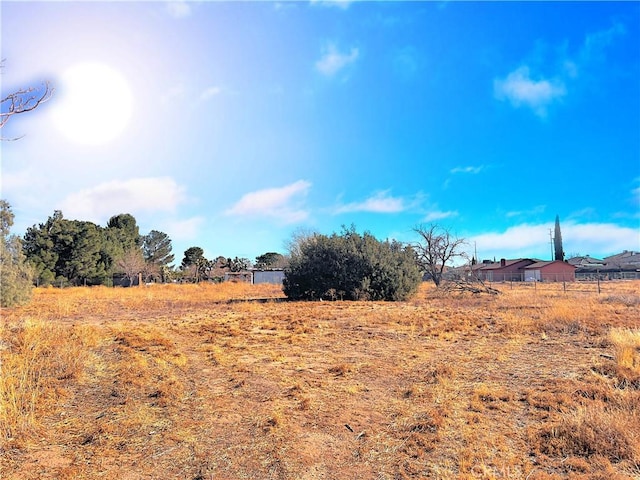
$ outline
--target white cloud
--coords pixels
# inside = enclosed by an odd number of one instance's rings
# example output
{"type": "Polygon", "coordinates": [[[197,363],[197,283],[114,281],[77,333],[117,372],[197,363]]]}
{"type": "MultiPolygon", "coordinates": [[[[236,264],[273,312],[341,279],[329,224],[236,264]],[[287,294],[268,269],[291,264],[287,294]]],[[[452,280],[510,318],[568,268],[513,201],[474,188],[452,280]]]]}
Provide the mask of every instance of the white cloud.
{"type": "Polygon", "coordinates": [[[122,181],[117,180],[108,182],[68,195],[61,203],[59,208],[63,211],[66,217],[93,221],[99,223],[113,215],[121,213],[156,212],[174,212],[177,206],[185,201],[184,189],[169,177],[157,177],[153,178],[139,178],[122,181]]]}
{"type": "Polygon", "coordinates": [[[212,86],[207,88],[206,88],[200,95],[199,99],[202,101],[206,101],[221,93],[221,88],[216,86],[212,86]]]}
{"type": "Polygon", "coordinates": [[[484,166],[480,165],[482,166],[475,166],[456,167],[450,170],[450,173],[454,174],[459,173],[463,173],[476,174],[481,172],[484,168],[484,166]]]}
{"type": "Polygon", "coordinates": [[[187,1],[179,0],[170,0],[166,2],[166,10],[169,14],[171,16],[175,18],[185,18],[191,15],[192,11],[191,6],[187,1]]]}
{"type": "Polygon", "coordinates": [[[564,83],[558,79],[553,80],[543,79],[535,80],[531,78],[529,67],[523,66],[508,74],[505,79],[494,79],[494,94],[497,99],[502,100],[508,100],[515,107],[519,107],[523,105],[532,109],[536,115],[542,117],[546,116],[548,106],[566,95],[566,89],[564,83]]]}
{"type": "Polygon", "coordinates": [[[34,181],[38,181],[42,182],[45,180],[38,175],[38,171],[31,167],[24,170],[13,172],[3,172],[1,182],[2,190],[7,191],[14,191],[18,192],[22,190],[25,191],[29,188],[33,189],[34,181]]]}
{"type": "Polygon", "coordinates": [[[316,69],[325,76],[333,76],[341,70],[356,61],[359,55],[359,49],[354,47],[347,53],[340,52],[334,44],[329,44],[324,48],[322,56],[316,63],[316,69]]]}
{"type": "Polygon", "coordinates": [[[194,240],[198,239],[200,229],[205,222],[205,218],[199,216],[183,220],[179,220],[167,222],[166,226],[163,227],[173,240],[182,241],[194,240]]]}
{"type": "Polygon", "coordinates": [[[432,222],[448,218],[454,217],[458,215],[458,211],[446,211],[434,210],[430,212],[423,218],[423,222],[432,222]]]}
{"type": "Polygon", "coordinates": [[[354,202],[338,207],[335,212],[338,214],[352,212],[394,213],[397,213],[403,211],[407,208],[405,201],[401,198],[389,196],[388,191],[383,191],[376,193],[362,202],[354,202]]]}
{"type": "Polygon", "coordinates": [[[505,214],[507,218],[525,215],[535,215],[543,213],[545,211],[546,207],[545,205],[538,205],[528,210],[514,211],[510,211],[505,214]]]}
{"type": "Polygon", "coordinates": [[[626,30],[623,24],[619,23],[614,23],[609,29],[596,32],[587,35],[585,38],[584,44],[580,52],[581,61],[588,62],[595,61],[603,59],[605,50],[613,43],[617,36],[626,34],[626,30]]]}
{"type": "Polygon", "coordinates": [[[329,7],[334,7],[345,10],[349,7],[353,0],[311,0],[311,5],[315,5],[329,7]]]}
{"type": "Polygon", "coordinates": [[[300,197],[305,197],[311,187],[311,183],[303,180],[300,180],[284,187],[266,189],[248,193],[244,195],[238,202],[224,213],[230,216],[255,217],[267,217],[274,218],[285,223],[293,223],[304,220],[308,217],[308,212],[302,208],[302,201],[300,197]]]}
{"type": "Polygon", "coordinates": [[[549,243],[549,228],[553,228],[553,224],[548,224],[534,225],[524,224],[508,228],[503,232],[490,232],[474,236],[471,240],[476,242],[478,250],[505,251],[504,255],[515,252],[526,251],[541,244],[546,248],[549,243]]]}
{"type": "MultiPolygon", "coordinates": [[[[468,239],[470,244],[475,243],[480,258],[508,258],[531,257],[545,259],[551,258],[551,244],[550,233],[554,227],[553,222],[543,224],[523,224],[511,227],[502,232],[490,232],[477,235],[468,239]]],[[[636,249],[640,240],[640,236],[635,229],[609,223],[593,223],[581,224],[566,222],[561,224],[564,251],[568,254],[573,253],[587,254],[600,257],[618,253],[623,250],[636,249]]]]}
{"type": "Polygon", "coordinates": [[[619,225],[607,223],[594,223],[590,224],[569,224],[565,226],[561,224],[564,252],[580,252],[584,254],[597,255],[605,256],[618,253],[624,250],[636,250],[640,242],[640,234],[637,229],[619,226],[619,225]]]}

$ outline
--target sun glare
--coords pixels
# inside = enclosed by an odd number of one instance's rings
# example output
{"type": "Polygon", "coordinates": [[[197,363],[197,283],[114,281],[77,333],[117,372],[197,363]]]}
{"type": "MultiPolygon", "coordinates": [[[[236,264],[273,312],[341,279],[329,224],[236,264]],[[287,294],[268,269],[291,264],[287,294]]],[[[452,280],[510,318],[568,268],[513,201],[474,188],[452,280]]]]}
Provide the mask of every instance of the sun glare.
{"type": "Polygon", "coordinates": [[[114,139],[123,132],[130,120],[133,109],[133,95],[127,81],[123,75],[109,66],[98,63],[83,63],[72,66],[63,73],[60,83],[61,98],[57,107],[52,109],[53,122],[57,129],[66,137],[76,143],[86,145],[102,145],[114,139]]]}

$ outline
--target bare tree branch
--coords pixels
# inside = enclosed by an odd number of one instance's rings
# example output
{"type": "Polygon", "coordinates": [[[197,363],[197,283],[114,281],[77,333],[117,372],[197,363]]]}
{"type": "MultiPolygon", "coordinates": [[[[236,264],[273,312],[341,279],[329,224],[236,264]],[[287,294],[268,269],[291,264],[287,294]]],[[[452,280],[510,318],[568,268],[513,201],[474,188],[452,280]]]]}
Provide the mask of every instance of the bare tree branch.
{"type": "MultiPolygon", "coordinates": [[[[0,129],[4,127],[11,118],[17,115],[33,111],[43,103],[50,99],[54,91],[49,82],[45,80],[40,87],[31,87],[18,90],[3,97],[0,102],[0,129]]],[[[0,140],[15,140],[18,138],[6,139],[0,137],[0,140]]],[[[0,62],[0,68],[3,66],[0,62]]]]}
{"type": "Polygon", "coordinates": [[[412,230],[420,236],[420,241],[412,245],[413,248],[416,253],[418,266],[425,272],[429,274],[436,285],[439,286],[442,280],[444,270],[447,264],[457,257],[463,257],[466,255],[460,249],[465,243],[464,239],[454,237],[448,230],[437,224],[417,225],[416,227],[412,230]]]}

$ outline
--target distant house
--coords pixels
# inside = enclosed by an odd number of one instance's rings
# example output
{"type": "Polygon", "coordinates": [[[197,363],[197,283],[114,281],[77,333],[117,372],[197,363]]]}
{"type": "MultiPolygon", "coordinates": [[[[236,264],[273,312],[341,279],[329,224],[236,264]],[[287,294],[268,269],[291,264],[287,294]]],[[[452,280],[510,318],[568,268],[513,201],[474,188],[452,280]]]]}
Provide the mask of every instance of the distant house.
{"type": "Polygon", "coordinates": [[[578,268],[585,267],[600,267],[604,266],[604,261],[587,255],[588,256],[580,256],[571,258],[567,260],[568,263],[578,268]]]}
{"type": "Polygon", "coordinates": [[[253,284],[269,283],[270,284],[282,284],[284,279],[284,269],[271,269],[269,270],[253,270],[253,284]]]}
{"type": "Polygon", "coordinates": [[[624,250],[622,253],[607,257],[604,258],[605,265],[612,267],[617,267],[622,270],[632,270],[640,268],[640,252],[624,250]]]}
{"type": "Polygon", "coordinates": [[[618,254],[610,256],[598,261],[594,261],[589,257],[578,257],[569,259],[569,262],[577,266],[576,278],[581,280],[606,279],[640,279],[640,252],[625,250],[618,254]],[[589,261],[584,260],[589,258],[589,261]]]}
{"type": "Polygon", "coordinates": [[[558,260],[554,261],[539,261],[532,264],[528,265],[523,268],[525,281],[537,281],[552,282],[575,281],[575,273],[576,267],[566,262],[558,260]]]}
{"type": "Polygon", "coordinates": [[[238,282],[242,282],[254,284],[261,284],[265,283],[276,284],[282,284],[284,279],[284,269],[258,270],[252,270],[237,272],[225,272],[224,277],[224,281],[238,282]]]}
{"type": "Polygon", "coordinates": [[[537,259],[524,258],[514,259],[502,259],[498,262],[486,260],[481,263],[472,265],[466,265],[450,269],[448,278],[477,278],[483,281],[496,282],[529,281],[556,282],[582,280],[594,280],[598,278],[602,280],[625,279],[640,279],[640,252],[626,250],[619,254],[607,257],[602,260],[588,256],[572,258],[566,261],[545,261],[537,259]]]}
{"type": "Polygon", "coordinates": [[[509,260],[505,259],[501,259],[499,263],[484,264],[476,270],[479,279],[484,281],[497,282],[522,281],[524,278],[524,267],[536,263],[538,260],[523,258],[518,259],[513,259],[509,260]]]}

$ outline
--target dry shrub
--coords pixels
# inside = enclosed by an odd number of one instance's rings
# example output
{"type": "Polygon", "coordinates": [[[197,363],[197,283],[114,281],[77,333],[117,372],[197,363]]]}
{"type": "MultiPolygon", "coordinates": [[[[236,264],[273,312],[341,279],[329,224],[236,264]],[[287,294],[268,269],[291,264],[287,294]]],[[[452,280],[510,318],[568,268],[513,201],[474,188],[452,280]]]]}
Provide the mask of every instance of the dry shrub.
{"type": "Polygon", "coordinates": [[[286,422],[286,414],[280,409],[276,409],[266,414],[258,415],[255,420],[255,426],[261,430],[266,433],[274,430],[283,426],[286,422]]]}
{"type": "Polygon", "coordinates": [[[548,412],[567,412],[570,407],[574,405],[574,401],[569,393],[558,387],[557,391],[552,391],[532,389],[525,389],[523,398],[525,402],[539,411],[548,412]]]}
{"type": "Polygon", "coordinates": [[[39,419],[53,410],[59,398],[65,395],[64,382],[80,378],[83,371],[89,345],[94,346],[97,341],[94,330],[89,327],[79,327],[59,325],[31,319],[27,319],[15,325],[4,326],[0,354],[0,438],[9,439],[39,428],[39,419]]]}
{"type": "Polygon", "coordinates": [[[620,389],[624,389],[628,388],[636,390],[640,390],[640,329],[618,328],[612,328],[609,332],[606,343],[613,348],[613,362],[606,363],[595,366],[593,370],[611,379],[616,387],[620,389]]]}
{"type": "Polygon", "coordinates": [[[640,374],[640,329],[612,328],[609,333],[609,340],[614,348],[614,355],[616,363],[619,367],[630,369],[640,374]]]}
{"type": "Polygon", "coordinates": [[[586,407],[567,415],[557,422],[551,422],[541,427],[536,434],[535,447],[541,452],[549,456],[560,457],[574,456],[588,458],[596,455],[604,457],[613,462],[628,460],[635,462],[640,462],[640,417],[620,410],[610,410],[594,407],[586,407]]]}
{"type": "Polygon", "coordinates": [[[632,294],[626,294],[611,294],[600,297],[599,301],[604,304],[622,305],[626,307],[631,307],[640,306],[640,296],[632,294]]]}

